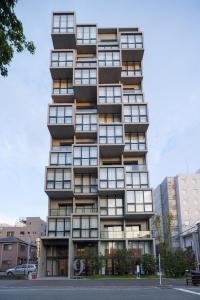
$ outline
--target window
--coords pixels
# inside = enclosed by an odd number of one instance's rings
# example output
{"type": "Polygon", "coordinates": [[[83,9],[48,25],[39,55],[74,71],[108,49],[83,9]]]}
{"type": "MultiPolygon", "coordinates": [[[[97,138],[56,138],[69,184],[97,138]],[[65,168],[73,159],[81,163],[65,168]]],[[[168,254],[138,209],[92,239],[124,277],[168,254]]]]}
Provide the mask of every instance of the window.
{"type": "Polygon", "coordinates": [[[13,245],[11,244],[4,244],[3,248],[5,252],[6,251],[11,251],[13,249],[13,245]]]}
{"type": "Polygon", "coordinates": [[[73,65],[73,52],[64,52],[58,51],[60,52],[52,52],[51,57],[51,66],[54,67],[72,67],[73,65]]]}
{"type": "Polygon", "coordinates": [[[76,130],[79,131],[96,131],[97,129],[97,115],[95,114],[76,114],[76,130]]]}
{"type": "Polygon", "coordinates": [[[114,168],[112,167],[104,167],[100,168],[100,188],[103,189],[113,189],[118,188],[116,189],[124,188],[124,169],[119,167],[120,168],[116,167],[114,168]]]}
{"type": "Polygon", "coordinates": [[[75,84],[96,84],[96,69],[75,69],[75,84]]]}
{"type": "Polygon", "coordinates": [[[69,169],[48,169],[47,172],[47,189],[71,189],[71,170],[69,169]]]}
{"type": "Polygon", "coordinates": [[[72,107],[70,106],[50,106],[49,109],[49,123],[52,124],[72,124],[72,107]]]}
{"type": "Polygon", "coordinates": [[[14,231],[8,231],[7,233],[7,237],[13,237],[14,235],[14,231]]]}
{"type": "Polygon", "coordinates": [[[82,146],[84,147],[79,146],[75,146],[74,149],[74,165],[85,166],[93,166],[97,165],[97,147],[95,146],[82,146]]]}
{"type": "Polygon", "coordinates": [[[126,187],[129,188],[148,188],[148,173],[146,172],[134,172],[126,171],[126,187]]]}
{"type": "Polygon", "coordinates": [[[100,200],[100,209],[101,215],[118,216],[122,216],[123,214],[123,198],[118,196],[108,196],[104,197],[101,197],[100,200]]]}
{"type": "Polygon", "coordinates": [[[142,74],[141,63],[139,62],[125,62],[127,63],[123,63],[122,68],[121,76],[123,77],[130,76],[134,77],[134,76],[138,77],[136,76],[142,76],[142,74]]]}
{"type": "Polygon", "coordinates": [[[126,133],[125,136],[125,150],[145,150],[146,148],[146,143],[145,134],[143,133],[126,133]]]}
{"type": "Polygon", "coordinates": [[[100,247],[101,254],[106,256],[110,256],[115,255],[117,250],[120,249],[124,249],[124,242],[118,241],[116,242],[101,242],[100,247]]]}
{"type": "Polygon", "coordinates": [[[117,123],[121,122],[121,115],[119,114],[111,114],[108,113],[104,114],[99,114],[99,123],[117,123]]]}
{"type": "Polygon", "coordinates": [[[75,175],[75,193],[96,193],[97,191],[97,179],[96,175],[80,174],[79,175],[75,175]]]}
{"type": "Polygon", "coordinates": [[[117,86],[100,86],[99,89],[99,103],[121,103],[121,87],[117,86]]]}
{"type": "Polygon", "coordinates": [[[100,125],[99,128],[99,140],[100,144],[122,144],[123,142],[123,129],[122,125],[100,125]]]}
{"type": "Polygon", "coordinates": [[[26,250],[26,246],[24,245],[20,245],[20,251],[24,252],[26,250]]]}
{"type": "Polygon", "coordinates": [[[120,52],[118,51],[99,51],[98,57],[99,63],[100,68],[102,66],[119,66],[120,64],[120,52]]]}
{"type": "Polygon", "coordinates": [[[147,113],[147,107],[144,105],[133,105],[131,106],[124,106],[124,122],[128,123],[141,122],[148,122],[147,113]]]}
{"type": "Polygon", "coordinates": [[[98,236],[98,220],[96,216],[90,216],[84,217],[86,216],[81,216],[79,217],[74,217],[73,220],[73,238],[97,238],[98,236]]]}
{"type": "Polygon", "coordinates": [[[74,93],[73,87],[72,85],[72,81],[68,80],[54,80],[53,83],[53,94],[64,94],[73,95],[74,93]]]}
{"type": "Polygon", "coordinates": [[[139,212],[151,212],[153,211],[152,200],[152,196],[151,191],[127,191],[127,211],[128,213],[139,212]]]}
{"type": "Polygon", "coordinates": [[[70,14],[66,15],[62,14],[61,15],[55,14],[53,17],[53,33],[70,33],[74,32],[74,15],[70,14]]]}
{"type": "Polygon", "coordinates": [[[150,241],[128,241],[128,246],[129,252],[131,252],[133,256],[140,256],[144,254],[152,254],[152,242],[150,241]]]}
{"type": "Polygon", "coordinates": [[[140,103],[144,102],[144,100],[142,92],[140,86],[138,89],[134,88],[135,89],[131,88],[132,89],[124,88],[123,91],[123,103],[140,103]]]}
{"type": "Polygon", "coordinates": [[[140,34],[121,34],[121,48],[143,48],[142,35],[140,34]]]}
{"type": "Polygon", "coordinates": [[[123,238],[124,236],[124,232],[122,230],[122,226],[120,225],[112,226],[114,225],[109,226],[111,225],[107,225],[104,227],[104,231],[102,233],[102,238],[123,238]]]}
{"type": "Polygon", "coordinates": [[[77,26],[77,44],[95,44],[96,42],[96,27],[92,26],[77,26]]]}
{"type": "Polygon", "coordinates": [[[72,163],[72,151],[71,146],[68,146],[66,150],[66,152],[51,152],[50,155],[50,164],[53,165],[71,165],[72,163]]]}
{"type": "Polygon", "coordinates": [[[51,236],[70,236],[70,230],[71,226],[70,219],[64,218],[61,218],[57,219],[49,219],[48,222],[48,235],[51,236]]]}
{"type": "Polygon", "coordinates": [[[8,266],[12,264],[12,260],[2,260],[2,265],[7,265],[8,266]]]}

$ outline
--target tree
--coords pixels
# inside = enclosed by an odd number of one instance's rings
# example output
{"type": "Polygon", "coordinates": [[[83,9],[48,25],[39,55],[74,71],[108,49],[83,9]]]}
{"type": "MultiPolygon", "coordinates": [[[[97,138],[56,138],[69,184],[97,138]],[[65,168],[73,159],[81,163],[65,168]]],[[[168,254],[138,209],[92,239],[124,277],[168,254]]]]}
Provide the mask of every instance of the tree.
{"type": "Polygon", "coordinates": [[[20,20],[19,21],[16,15],[15,16],[14,8],[18,0],[1,0],[0,3],[0,71],[2,76],[7,76],[8,74],[7,66],[9,65],[14,55],[14,51],[21,52],[27,49],[33,55],[35,51],[35,47],[32,41],[27,41],[25,36],[23,32],[23,26],[20,20]]]}
{"type": "Polygon", "coordinates": [[[146,275],[150,275],[155,274],[156,268],[156,261],[153,255],[149,254],[144,254],[142,257],[141,262],[144,272],[146,275]]]}
{"type": "Polygon", "coordinates": [[[97,252],[97,248],[95,247],[86,247],[85,250],[83,257],[85,259],[86,265],[86,274],[89,275],[94,275],[99,273],[99,269],[100,269],[102,261],[101,260],[101,256],[99,256],[97,252]]]}

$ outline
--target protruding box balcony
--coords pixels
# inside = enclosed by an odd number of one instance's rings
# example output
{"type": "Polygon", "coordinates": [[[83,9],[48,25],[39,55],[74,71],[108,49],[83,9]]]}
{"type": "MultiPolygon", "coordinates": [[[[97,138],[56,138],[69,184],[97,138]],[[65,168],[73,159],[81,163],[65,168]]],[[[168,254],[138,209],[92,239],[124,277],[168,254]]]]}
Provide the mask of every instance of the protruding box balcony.
{"type": "Polygon", "coordinates": [[[76,123],[75,127],[76,135],[77,138],[96,138],[97,134],[97,110],[95,109],[77,109],[76,112],[76,123]]]}
{"type": "Polygon", "coordinates": [[[123,104],[131,104],[144,103],[144,97],[142,91],[140,89],[128,88],[124,88],[123,91],[123,104]]]}
{"type": "Polygon", "coordinates": [[[99,50],[98,53],[99,76],[99,83],[119,83],[119,82],[121,78],[121,69],[122,71],[121,62],[121,52],[118,50],[99,50]]]}
{"type": "Polygon", "coordinates": [[[90,145],[92,144],[86,145],[82,145],[78,144],[73,146],[73,158],[74,172],[77,173],[85,173],[83,174],[95,172],[97,173],[98,161],[98,149],[97,145],[90,145]]]}
{"type": "Polygon", "coordinates": [[[75,239],[98,239],[99,235],[98,228],[98,216],[93,215],[83,216],[74,215],[72,219],[72,238],[75,239]]]}
{"type": "Polygon", "coordinates": [[[53,146],[50,153],[50,157],[49,162],[50,166],[70,166],[73,164],[72,155],[72,146],[70,145],[66,146],[59,146],[55,147],[53,146]]]}
{"type": "Polygon", "coordinates": [[[65,199],[70,196],[73,196],[72,175],[72,169],[68,167],[69,168],[57,167],[47,167],[46,170],[46,178],[45,191],[50,198],[63,199],[65,199]]]}
{"type": "Polygon", "coordinates": [[[126,188],[129,189],[148,189],[149,187],[149,181],[147,169],[146,165],[139,164],[135,165],[131,164],[133,165],[126,165],[125,169],[126,173],[126,188]]]}
{"type": "MultiPolygon", "coordinates": [[[[137,189],[139,188],[137,187],[132,187],[135,189],[129,190],[129,188],[126,192],[126,207],[125,212],[126,218],[130,218],[132,219],[133,217],[137,219],[148,219],[154,215],[153,209],[153,205],[152,190],[148,188],[137,189]]],[[[140,179],[135,177],[135,181],[140,179]]]]}
{"type": "Polygon", "coordinates": [[[122,66],[121,77],[121,82],[124,84],[139,84],[141,83],[143,78],[141,66],[140,62],[123,62],[122,66]]]}
{"type": "Polygon", "coordinates": [[[149,125],[148,118],[147,106],[146,104],[143,104],[139,105],[124,105],[123,109],[124,113],[124,122],[125,132],[146,132],[147,129],[149,125]]]}
{"type": "Polygon", "coordinates": [[[51,33],[53,44],[55,49],[75,49],[76,42],[75,37],[75,17],[73,12],[54,12],[53,14],[52,31],[52,35],[51,33]]]}
{"type": "Polygon", "coordinates": [[[54,80],[53,83],[52,94],[52,98],[55,103],[73,103],[74,101],[74,89],[71,80],[54,80]]]}
{"type": "Polygon", "coordinates": [[[53,138],[61,139],[73,137],[74,133],[74,122],[73,105],[65,105],[61,104],[63,105],[49,105],[48,127],[50,133],[53,138]]]}
{"type": "Polygon", "coordinates": [[[50,70],[52,78],[52,79],[57,80],[63,79],[67,80],[71,79],[72,81],[73,72],[74,56],[74,52],[72,51],[61,50],[51,51],[51,63],[50,70]]]}
{"type": "Polygon", "coordinates": [[[122,194],[124,193],[125,185],[125,176],[124,167],[122,166],[102,166],[104,167],[99,167],[99,188],[98,186],[99,193],[104,194],[113,194],[113,190],[116,195],[118,194],[122,194]]]}
{"type": "Polygon", "coordinates": [[[75,98],[79,100],[80,101],[96,101],[97,93],[97,69],[95,68],[77,68],[77,66],[74,70],[74,86],[75,98]]]}
{"type": "Polygon", "coordinates": [[[117,123],[109,124],[105,123],[99,125],[99,139],[100,155],[103,157],[109,157],[118,156],[122,154],[124,149],[124,131],[122,123],[117,123]]]}
{"type": "Polygon", "coordinates": [[[96,41],[97,35],[97,29],[96,25],[91,25],[77,25],[77,31],[76,46],[78,54],[85,54],[96,53],[97,43],[97,39],[96,41]]]}
{"type": "Polygon", "coordinates": [[[125,144],[124,153],[124,157],[129,157],[140,156],[144,157],[145,156],[147,152],[147,148],[146,139],[145,133],[125,133],[125,144]]]}
{"type": "Polygon", "coordinates": [[[122,99],[122,89],[121,85],[117,84],[112,85],[110,84],[99,85],[98,90],[98,103],[97,101],[98,108],[98,112],[101,113],[109,113],[107,112],[114,113],[120,113],[121,115],[122,99]]]}
{"type": "Polygon", "coordinates": [[[142,33],[126,32],[121,32],[120,35],[120,43],[122,54],[122,60],[125,61],[141,61],[143,57],[144,51],[143,44],[143,40],[142,33]]]}
{"type": "Polygon", "coordinates": [[[98,186],[97,174],[96,169],[95,171],[82,173],[82,172],[74,174],[74,193],[76,196],[76,198],[84,198],[88,199],[93,198],[97,196],[98,186]]]}

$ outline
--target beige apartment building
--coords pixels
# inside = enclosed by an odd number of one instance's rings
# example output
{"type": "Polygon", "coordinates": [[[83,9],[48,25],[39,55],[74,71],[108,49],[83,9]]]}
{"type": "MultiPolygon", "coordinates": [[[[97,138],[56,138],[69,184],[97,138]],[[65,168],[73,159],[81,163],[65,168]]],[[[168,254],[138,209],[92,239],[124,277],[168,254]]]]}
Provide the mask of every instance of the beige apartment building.
{"type": "Polygon", "coordinates": [[[51,52],[50,70],[52,79],[52,101],[49,105],[48,112],[48,127],[51,137],[51,144],[49,156],[49,164],[46,169],[45,182],[45,191],[49,197],[48,208],[48,215],[47,236],[41,238],[39,248],[39,276],[66,276],[71,277],[85,274],[85,263],[82,258],[86,248],[91,247],[105,257],[105,266],[100,272],[104,274],[115,274],[115,254],[117,249],[128,249],[133,256],[138,257],[146,253],[154,254],[154,240],[151,235],[150,218],[153,214],[152,190],[149,186],[149,177],[147,163],[147,143],[146,134],[149,124],[147,103],[143,93],[142,82],[143,78],[142,67],[142,62],[144,50],[143,43],[143,34],[137,27],[123,28],[101,28],[94,24],[77,24],[75,14],[71,12],[54,12],[52,22],[52,39],[54,48],[51,52]]]}
{"type": "Polygon", "coordinates": [[[20,239],[28,243],[30,243],[36,245],[36,240],[42,236],[45,236],[46,232],[46,222],[44,221],[39,217],[28,217],[23,219],[22,219],[14,226],[2,224],[0,224],[0,238],[9,237],[15,237],[20,239]]]}

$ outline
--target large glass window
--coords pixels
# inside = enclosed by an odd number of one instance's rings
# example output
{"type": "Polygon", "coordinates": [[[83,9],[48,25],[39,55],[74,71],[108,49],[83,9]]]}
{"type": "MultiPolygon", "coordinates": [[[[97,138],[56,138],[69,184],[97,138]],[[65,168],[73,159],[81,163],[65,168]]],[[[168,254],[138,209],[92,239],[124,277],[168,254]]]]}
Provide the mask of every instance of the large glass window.
{"type": "Polygon", "coordinates": [[[51,65],[53,67],[72,67],[73,65],[73,52],[64,52],[58,51],[60,52],[52,52],[52,56],[51,65]]]}
{"type": "Polygon", "coordinates": [[[96,69],[75,69],[75,84],[96,84],[96,69]]]}
{"type": "Polygon", "coordinates": [[[99,89],[99,103],[121,103],[121,87],[117,86],[100,86],[99,89]]]}
{"type": "Polygon", "coordinates": [[[132,172],[126,171],[126,187],[129,188],[148,188],[148,173],[146,172],[132,172]]]}
{"type": "Polygon", "coordinates": [[[119,66],[120,64],[120,52],[118,51],[99,51],[98,55],[99,65],[100,66],[119,66]]]}
{"type": "Polygon", "coordinates": [[[116,168],[110,167],[101,167],[100,170],[100,188],[103,189],[113,189],[118,188],[116,189],[124,188],[124,169],[120,167],[114,167],[116,168]]]}
{"type": "Polygon", "coordinates": [[[71,227],[70,219],[66,219],[62,218],[56,219],[50,218],[48,221],[48,235],[51,236],[70,236],[70,225],[71,227]]]}
{"type": "Polygon", "coordinates": [[[121,76],[123,77],[130,76],[134,77],[134,76],[138,77],[136,76],[142,76],[142,74],[141,63],[139,62],[125,62],[127,63],[123,63],[122,68],[121,76]]]}
{"type": "Polygon", "coordinates": [[[98,220],[96,216],[80,216],[78,217],[73,217],[73,238],[97,238],[98,236],[98,220]]]}
{"type": "Polygon", "coordinates": [[[53,83],[53,94],[64,94],[73,95],[74,93],[73,87],[72,85],[72,81],[66,80],[54,80],[53,83]]]}
{"type": "Polygon", "coordinates": [[[95,44],[96,42],[96,27],[92,26],[77,26],[77,44],[95,44]]]}
{"type": "Polygon", "coordinates": [[[142,122],[148,122],[147,113],[147,107],[144,105],[129,105],[131,106],[126,105],[125,107],[124,105],[124,122],[128,123],[132,123],[137,122],[135,123],[142,122]]]}
{"type": "Polygon", "coordinates": [[[153,210],[152,199],[152,195],[151,191],[127,191],[127,211],[128,213],[141,212],[152,212],[153,210]]]}
{"type": "Polygon", "coordinates": [[[72,124],[72,106],[50,106],[49,109],[49,124],[72,124]]]}
{"type": "Polygon", "coordinates": [[[133,256],[142,256],[144,254],[151,254],[153,253],[152,246],[152,241],[129,241],[128,244],[129,253],[131,252],[133,256]]]}
{"type": "Polygon", "coordinates": [[[124,249],[124,242],[118,241],[116,242],[101,242],[100,247],[100,252],[102,255],[109,256],[114,256],[116,253],[118,249],[124,249]]]}
{"type": "Polygon", "coordinates": [[[72,151],[71,146],[66,146],[66,150],[65,150],[66,152],[62,151],[64,152],[51,152],[50,155],[50,164],[53,165],[71,165],[72,163],[72,151]]]}
{"type": "Polygon", "coordinates": [[[48,169],[47,172],[47,189],[71,189],[71,170],[69,169],[48,169]]]}
{"type": "Polygon", "coordinates": [[[54,14],[53,19],[53,32],[56,33],[70,33],[74,32],[74,15],[72,14],[66,14],[68,15],[62,14],[54,14]]]}
{"type": "Polygon", "coordinates": [[[122,216],[123,214],[123,198],[119,196],[105,196],[100,198],[100,211],[101,215],[118,216],[122,216]]]}
{"type": "Polygon", "coordinates": [[[125,150],[145,150],[146,148],[146,143],[145,134],[143,133],[126,133],[125,136],[125,150]]]}
{"type": "Polygon", "coordinates": [[[98,158],[97,151],[97,147],[95,146],[75,146],[74,149],[74,165],[77,166],[93,166],[97,165],[97,156],[98,158]]]}
{"type": "Polygon", "coordinates": [[[97,129],[97,115],[95,114],[76,114],[76,130],[79,131],[96,131],[97,129]]]}
{"type": "Polygon", "coordinates": [[[100,125],[99,128],[99,140],[100,144],[122,144],[123,142],[123,129],[122,125],[100,125]]]}
{"type": "Polygon", "coordinates": [[[121,48],[143,48],[142,35],[140,34],[121,34],[121,41],[120,39],[121,44],[121,48]]]}
{"type": "Polygon", "coordinates": [[[124,88],[123,91],[123,103],[140,103],[144,102],[144,100],[142,92],[140,87],[136,88],[138,89],[134,88],[124,88]]]}
{"type": "Polygon", "coordinates": [[[79,174],[75,175],[75,193],[96,193],[97,191],[97,179],[96,175],[90,174],[79,174]]]}

